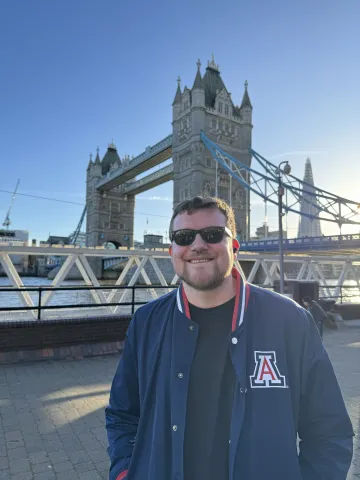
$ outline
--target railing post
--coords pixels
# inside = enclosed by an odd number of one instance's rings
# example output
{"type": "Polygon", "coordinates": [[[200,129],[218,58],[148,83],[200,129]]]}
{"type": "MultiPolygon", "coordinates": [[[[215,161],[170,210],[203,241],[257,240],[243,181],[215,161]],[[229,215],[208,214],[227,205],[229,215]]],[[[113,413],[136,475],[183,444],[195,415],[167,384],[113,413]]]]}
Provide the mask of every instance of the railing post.
{"type": "Polygon", "coordinates": [[[132,315],[134,314],[135,308],[135,286],[132,286],[132,315]]]}
{"type": "Polygon", "coordinates": [[[40,320],[41,318],[41,309],[42,293],[42,287],[39,287],[38,296],[38,314],[37,319],[40,320]]]}

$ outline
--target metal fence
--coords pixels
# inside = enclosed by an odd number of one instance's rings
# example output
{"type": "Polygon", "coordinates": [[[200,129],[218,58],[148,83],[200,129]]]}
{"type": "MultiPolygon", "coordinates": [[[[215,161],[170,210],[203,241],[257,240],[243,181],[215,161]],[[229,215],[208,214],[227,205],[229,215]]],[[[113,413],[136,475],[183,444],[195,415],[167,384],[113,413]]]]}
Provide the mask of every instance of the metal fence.
{"type": "MultiPolygon", "coordinates": [[[[16,306],[0,306],[0,312],[24,312],[35,311],[38,320],[42,320],[42,313],[50,310],[81,309],[94,309],[102,307],[130,307],[130,313],[133,314],[138,306],[146,304],[149,300],[155,298],[148,292],[155,293],[155,297],[163,295],[167,291],[177,288],[177,285],[172,286],[152,285],[154,286],[142,285],[128,286],[124,285],[120,286],[109,285],[96,287],[94,286],[80,286],[50,287],[52,286],[26,287],[17,288],[11,287],[0,287],[0,294],[4,292],[10,294],[21,292],[26,292],[30,293],[34,306],[14,305],[16,306]],[[47,292],[67,293],[67,298],[73,299],[72,293],[78,293],[83,291],[90,292],[99,291],[104,292],[124,291],[131,292],[131,301],[120,301],[92,302],[57,302],[52,301],[50,304],[44,304],[44,294],[47,292]],[[140,291],[145,293],[139,301],[138,297],[140,296],[136,294],[140,291]],[[145,297],[148,293],[148,298],[145,297]]],[[[57,298],[63,301],[63,298],[57,298]]]]}
{"type": "MultiPolygon", "coordinates": [[[[108,309],[105,314],[109,314],[109,307],[120,307],[121,311],[116,313],[133,314],[138,307],[174,289],[177,285],[164,286],[160,285],[139,285],[129,286],[103,285],[98,287],[81,285],[58,287],[45,286],[16,288],[12,287],[0,287],[0,320],[20,320],[20,314],[33,312],[32,318],[40,320],[46,318],[46,312],[53,312],[53,318],[65,315],[65,310],[68,310],[67,315],[71,316],[76,312],[76,317],[96,315],[96,312],[104,314],[104,308],[108,309]],[[15,295],[21,292],[29,292],[33,306],[24,306],[21,301],[9,301],[10,295],[15,295]],[[95,300],[89,293],[101,291],[105,301],[95,300]],[[119,292],[123,291],[127,294],[121,296],[120,300],[114,296],[114,291],[119,292]],[[45,296],[50,291],[53,296],[51,301],[47,301],[45,296]],[[5,298],[1,299],[2,292],[6,294],[5,298]],[[88,295],[81,295],[82,291],[88,295]]],[[[320,286],[320,300],[333,300],[340,303],[349,302],[360,302],[360,292],[357,286],[344,285],[340,289],[340,294],[335,296],[335,286],[320,286]]],[[[273,286],[268,288],[273,290],[273,286]]]]}

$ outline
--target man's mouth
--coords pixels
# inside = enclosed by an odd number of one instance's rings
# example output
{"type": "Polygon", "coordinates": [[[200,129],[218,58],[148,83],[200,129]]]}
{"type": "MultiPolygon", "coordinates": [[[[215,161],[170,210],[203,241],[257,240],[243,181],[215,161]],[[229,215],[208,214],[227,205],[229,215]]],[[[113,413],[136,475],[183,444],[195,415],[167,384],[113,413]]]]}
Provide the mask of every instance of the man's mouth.
{"type": "Polygon", "coordinates": [[[194,259],[188,260],[189,263],[194,264],[203,263],[207,263],[213,260],[209,258],[205,258],[203,259],[194,259]]]}

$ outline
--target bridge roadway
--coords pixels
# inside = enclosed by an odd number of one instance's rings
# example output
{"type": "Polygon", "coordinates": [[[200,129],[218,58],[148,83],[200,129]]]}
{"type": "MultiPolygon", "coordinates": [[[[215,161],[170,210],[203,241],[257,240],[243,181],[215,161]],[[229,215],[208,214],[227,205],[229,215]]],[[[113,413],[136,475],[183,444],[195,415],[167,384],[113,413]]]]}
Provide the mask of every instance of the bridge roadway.
{"type": "MultiPolygon", "coordinates": [[[[104,421],[104,409],[108,401],[110,384],[119,360],[117,356],[109,356],[70,360],[47,361],[0,366],[0,480],[107,480],[109,464],[106,450],[107,444],[104,421]]],[[[360,480],[360,361],[360,327],[349,327],[333,332],[325,332],[324,342],[333,364],[355,430],[353,462],[347,480],[360,480]]]]}
{"type": "MultiPolygon", "coordinates": [[[[301,252],[315,255],[324,253],[330,255],[356,255],[360,253],[360,234],[348,234],[346,235],[338,235],[285,239],[283,243],[285,253],[292,253],[301,252]]],[[[269,253],[274,252],[278,252],[279,248],[279,239],[269,239],[267,240],[263,240],[244,242],[241,243],[240,251],[253,252],[265,252],[269,253]]]]}

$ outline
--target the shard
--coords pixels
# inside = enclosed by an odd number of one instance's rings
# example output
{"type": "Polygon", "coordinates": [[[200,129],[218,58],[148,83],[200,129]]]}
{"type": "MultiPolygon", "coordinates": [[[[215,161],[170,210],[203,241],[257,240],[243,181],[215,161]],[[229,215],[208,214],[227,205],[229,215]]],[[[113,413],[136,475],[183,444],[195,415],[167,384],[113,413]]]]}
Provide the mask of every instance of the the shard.
{"type": "Polygon", "coordinates": [[[315,218],[311,218],[311,216],[317,216],[319,212],[317,197],[315,195],[316,191],[314,185],[313,173],[310,159],[308,158],[306,161],[305,167],[304,182],[302,195],[300,203],[300,209],[301,213],[298,231],[298,238],[303,237],[316,237],[322,235],[321,230],[320,220],[315,218]]]}

